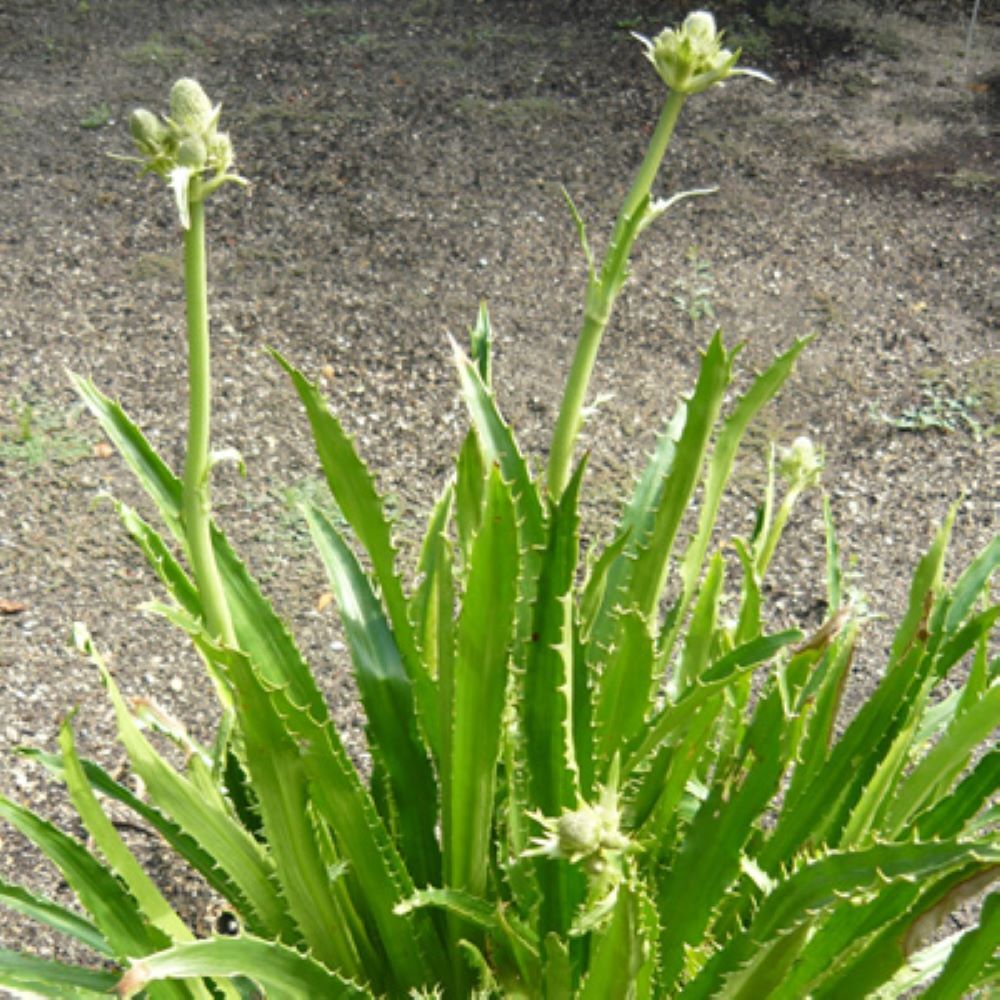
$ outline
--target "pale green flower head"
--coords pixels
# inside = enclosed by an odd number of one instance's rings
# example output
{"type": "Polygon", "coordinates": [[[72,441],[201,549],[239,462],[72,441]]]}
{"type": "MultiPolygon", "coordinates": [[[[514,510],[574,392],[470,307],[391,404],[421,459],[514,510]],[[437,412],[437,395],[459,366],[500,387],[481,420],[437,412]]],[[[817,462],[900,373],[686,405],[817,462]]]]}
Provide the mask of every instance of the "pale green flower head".
{"type": "Polygon", "coordinates": [[[811,439],[805,436],[800,436],[793,441],[790,447],[782,452],[779,466],[781,474],[793,488],[802,489],[810,488],[818,483],[824,466],[824,458],[822,452],[816,448],[811,439]]]}
{"type": "Polygon", "coordinates": [[[663,30],[652,40],[640,35],[634,35],[645,45],[646,55],[670,90],[686,95],[697,94],[732,75],[751,75],[766,79],[765,75],[752,70],[736,68],[740,51],[733,52],[722,46],[723,32],[718,30],[713,15],[705,11],[694,11],[687,16],[680,28],[663,30]]]}
{"type": "Polygon", "coordinates": [[[230,172],[233,165],[233,151],[228,135],[217,128],[221,107],[213,105],[200,84],[191,78],[181,78],[172,87],[169,101],[170,115],[162,120],[146,109],[137,109],[130,117],[129,127],[144,169],[163,177],[174,191],[181,223],[185,229],[190,225],[190,199],[201,200],[226,181],[245,184],[245,179],[230,172]]]}
{"type": "Polygon", "coordinates": [[[198,82],[189,78],[182,78],[175,83],[171,90],[169,102],[170,110],[170,120],[177,131],[185,135],[195,135],[207,138],[210,131],[214,132],[219,109],[213,107],[206,93],[198,82]]]}
{"type": "Polygon", "coordinates": [[[524,852],[525,856],[539,856],[564,859],[574,864],[582,862],[591,875],[599,875],[622,854],[632,847],[631,839],[621,830],[621,819],[615,775],[602,790],[596,805],[582,801],[574,810],[564,809],[558,818],[532,814],[543,828],[544,834],[533,839],[531,848],[524,852]]]}

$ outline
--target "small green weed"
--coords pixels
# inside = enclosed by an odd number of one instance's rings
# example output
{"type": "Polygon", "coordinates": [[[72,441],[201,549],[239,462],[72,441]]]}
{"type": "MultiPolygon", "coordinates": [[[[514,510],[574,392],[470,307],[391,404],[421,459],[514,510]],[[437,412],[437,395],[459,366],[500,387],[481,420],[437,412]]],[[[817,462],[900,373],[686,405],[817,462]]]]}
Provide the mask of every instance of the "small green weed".
{"type": "Polygon", "coordinates": [[[769,2],[765,8],[763,16],[767,26],[773,29],[789,29],[800,30],[806,27],[808,23],[808,14],[794,5],[769,2]]]}
{"type": "Polygon", "coordinates": [[[701,257],[699,248],[693,246],[688,248],[685,256],[688,266],[687,274],[675,281],[675,293],[671,298],[679,310],[685,314],[692,325],[696,326],[703,319],[715,320],[715,312],[712,299],[715,288],[715,282],[711,260],[701,257]]]}
{"type": "Polygon", "coordinates": [[[880,414],[882,420],[899,430],[912,431],[938,430],[950,433],[967,433],[977,442],[997,434],[1000,425],[991,421],[989,401],[980,393],[986,386],[976,387],[948,378],[937,372],[929,372],[921,381],[919,402],[905,409],[897,416],[880,414]]]}
{"type": "Polygon", "coordinates": [[[15,133],[17,126],[24,120],[24,114],[20,109],[12,105],[2,105],[0,108],[0,138],[5,138],[15,133]]]}
{"type": "Polygon", "coordinates": [[[145,41],[129,48],[124,54],[125,61],[133,65],[155,65],[170,71],[177,69],[187,59],[189,52],[186,48],[164,41],[161,36],[154,34],[145,41]]]}
{"type": "Polygon", "coordinates": [[[843,323],[843,312],[837,299],[830,293],[823,290],[815,290],[813,294],[814,305],[808,309],[809,314],[813,316],[818,328],[822,330],[837,327],[843,323]]]}
{"type": "Polygon", "coordinates": [[[89,129],[96,129],[104,127],[112,123],[112,114],[110,106],[106,102],[102,102],[95,106],[81,119],[79,123],[82,128],[89,129]]]}
{"type": "Polygon", "coordinates": [[[69,464],[91,455],[91,442],[76,429],[76,420],[83,408],[78,404],[63,410],[50,401],[32,402],[21,398],[9,401],[9,417],[0,424],[0,463],[24,462],[32,467],[48,463],[69,464]]]}
{"type": "Polygon", "coordinates": [[[440,0],[414,0],[406,6],[401,19],[407,23],[415,24],[426,23],[438,16],[441,12],[440,0]]]}

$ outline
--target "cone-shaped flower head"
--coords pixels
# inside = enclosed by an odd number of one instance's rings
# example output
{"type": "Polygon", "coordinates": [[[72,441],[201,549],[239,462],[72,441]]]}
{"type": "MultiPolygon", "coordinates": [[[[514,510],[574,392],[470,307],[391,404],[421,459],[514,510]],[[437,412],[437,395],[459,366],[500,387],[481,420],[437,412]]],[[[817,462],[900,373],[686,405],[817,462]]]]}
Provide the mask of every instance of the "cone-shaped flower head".
{"type": "Polygon", "coordinates": [[[155,173],[167,180],[174,192],[182,225],[186,228],[189,221],[189,198],[202,199],[226,181],[244,184],[244,179],[230,172],[233,162],[233,151],[228,135],[217,130],[220,108],[213,105],[198,81],[183,77],[171,88],[169,116],[163,121],[148,110],[138,108],[130,117],[130,130],[145,170],[155,173]],[[191,184],[196,177],[200,183],[191,184]]]}
{"type": "Polygon", "coordinates": [[[704,11],[695,11],[688,15],[679,29],[664,29],[652,40],[639,35],[635,36],[645,45],[646,55],[668,87],[677,92],[687,95],[699,93],[735,73],[759,75],[753,71],[735,69],[740,52],[732,52],[722,46],[722,32],[718,31],[713,15],[704,11]]]}
{"type": "Polygon", "coordinates": [[[791,446],[782,452],[779,466],[781,474],[793,488],[802,490],[810,488],[818,483],[824,466],[824,458],[822,452],[817,449],[809,437],[801,436],[794,440],[791,446]]]}
{"type": "Polygon", "coordinates": [[[170,118],[176,129],[184,135],[205,135],[214,128],[217,113],[203,89],[197,81],[189,78],[182,78],[175,83],[171,90],[169,102],[170,108],[170,118]]]}

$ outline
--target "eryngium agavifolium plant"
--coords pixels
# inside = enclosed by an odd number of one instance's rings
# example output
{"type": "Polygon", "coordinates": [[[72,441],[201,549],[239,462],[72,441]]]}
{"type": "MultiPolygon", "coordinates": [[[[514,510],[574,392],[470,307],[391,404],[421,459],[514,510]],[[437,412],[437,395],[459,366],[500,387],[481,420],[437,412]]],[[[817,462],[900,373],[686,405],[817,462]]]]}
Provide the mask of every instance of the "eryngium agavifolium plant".
{"type": "Polygon", "coordinates": [[[166,121],[138,111],[131,122],[142,164],[170,182],[184,231],[191,370],[190,433],[184,475],[177,478],[121,408],[80,377],[77,388],[156,504],[165,532],[120,504],[121,519],[164,586],[168,599],[152,608],[189,636],[219,691],[221,724],[214,745],[203,747],[174,725],[164,733],[182,748],[185,766],[171,766],[120,692],[82,626],[75,635],[103,678],[141,796],[75,751],[71,718],[62,725],[58,754],[25,751],[64,781],[87,835],[75,839],[8,798],[0,813],[54,861],[82,907],[74,911],[10,883],[0,886],[2,900],[94,952],[89,967],[0,952],[0,986],[37,996],[266,997],[416,996],[772,998],[896,996],[920,986],[933,998],[987,991],[1000,981],[1000,896],[986,894],[977,922],[934,936],[949,912],[986,892],[1000,873],[996,799],[1000,754],[990,742],[1000,715],[1000,685],[989,639],[1000,610],[987,599],[1000,544],[994,541],[947,585],[943,571],[950,516],[921,560],[878,687],[848,722],[839,708],[864,613],[843,583],[835,535],[827,508],[828,621],[813,635],[769,629],[763,579],[799,494],[819,484],[822,454],[803,438],[775,457],[753,535],[721,542],[713,527],[745,429],[788,377],[804,343],[798,342],[731,399],[735,353],[717,332],[703,352],[696,383],[668,420],[616,523],[581,566],[578,510],[587,464],[575,451],[591,369],[636,237],[672,203],[652,197],[652,185],[685,99],[741,71],[705,12],[642,44],[668,89],[661,118],[598,268],[572,205],[589,266],[583,322],[544,479],[534,477],[491,393],[489,316],[480,310],[467,356],[455,348],[459,387],[472,421],[449,484],[432,508],[415,574],[402,574],[376,482],[316,388],[287,360],[276,356],[303,402],[327,483],[350,531],[311,505],[304,513],[339,606],[366,715],[372,775],[366,780],[347,755],[310,667],[211,517],[208,344],[203,241],[205,198],[233,176],[231,143],[217,130],[218,112],[194,81],[177,82],[166,121]],[[125,807],[226,902],[240,933],[197,940],[132,855],[106,813],[125,807]]]}

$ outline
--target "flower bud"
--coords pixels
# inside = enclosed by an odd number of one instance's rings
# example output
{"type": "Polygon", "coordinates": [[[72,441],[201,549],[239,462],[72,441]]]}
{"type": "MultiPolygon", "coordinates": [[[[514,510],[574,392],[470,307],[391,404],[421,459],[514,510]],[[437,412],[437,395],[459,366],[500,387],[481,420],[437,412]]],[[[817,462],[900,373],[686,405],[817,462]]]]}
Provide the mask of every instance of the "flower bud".
{"type": "Polygon", "coordinates": [[[718,47],[717,41],[718,35],[714,18],[711,13],[703,11],[695,11],[688,15],[684,23],[682,30],[686,32],[692,42],[707,48],[714,44],[718,47]]]}
{"type": "Polygon", "coordinates": [[[175,83],[171,90],[169,103],[171,120],[180,131],[188,135],[203,135],[211,130],[214,114],[210,100],[199,83],[191,78],[182,78],[175,83]]]}
{"type": "Polygon", "coordinates": [[[138,109],[132,112],[129,121],[129,129],[134,141],[141,152],[147,155],[156,156],[161,152],[167,133],[167,129],[154,114],[144,109],[138,109]]]}
{"type": "Polygon", "coordinates": [[[601,846],[603,825],[597,813],[593,809],[586,808],[564,813],[557,820],[555,832],[562,856],[573,859],[589,855],[597,851],[601,846]]]}
{"type": "Polygon", "coordinates": [[[211,166],[217,171],[225,172],[232,166],[233,160],[232,144],[227,133],[215,133],[208,141],[208,159],[211,166]]]}
{"type": "Polygon", "coordinates": [[[194,135],[184,138],[177,147],[176,161],[179,166],[188,168],[193,171],[200,171],[205,165],[208,153],[205,142],[198,136],[194,135]]]}

